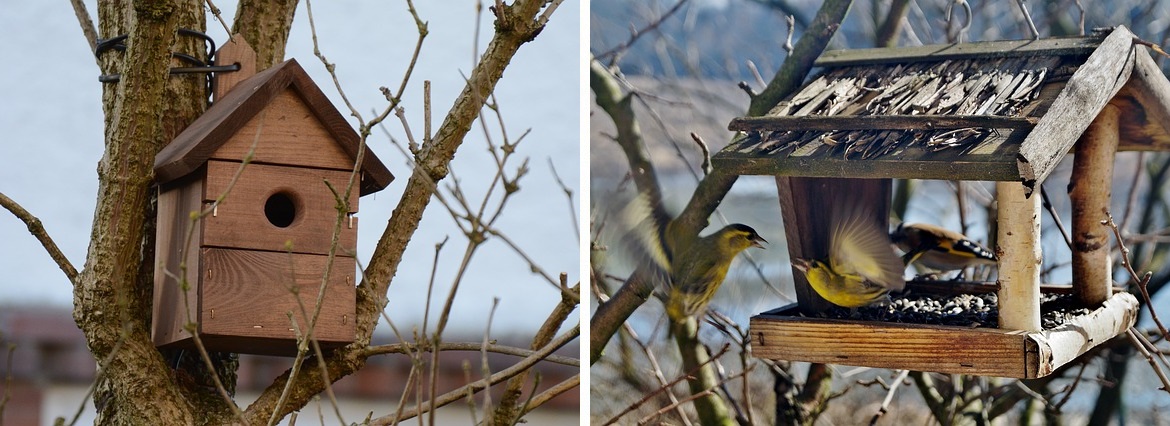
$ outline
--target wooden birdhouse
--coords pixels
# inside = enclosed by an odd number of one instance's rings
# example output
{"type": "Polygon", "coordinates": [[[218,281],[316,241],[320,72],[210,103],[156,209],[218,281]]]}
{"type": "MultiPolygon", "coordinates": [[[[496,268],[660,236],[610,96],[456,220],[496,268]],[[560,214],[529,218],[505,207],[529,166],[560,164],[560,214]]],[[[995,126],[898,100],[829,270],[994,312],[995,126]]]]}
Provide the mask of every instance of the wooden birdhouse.
{"type": "Polygon", "coordinates": [[[296,61],[292,59],[255,74],[255,57],[239,37],[221,50],[219,61],[240,62],[242,70],[219,78],[215,103],[156,156],[155,173],[159,188],[152,338],[159,347],[191,347],[194,341],[185,326],[194,324],[204,345],[211,351],[281,355],[295,355],[297,336],[308,332],[320,292],[323,296],[313,337],[326,349],[354,341],[357,219],[359,196],[382,190],[394,177],[373,153],[367,149],[355,174],[360,138],[296,61]],[[352,176],[356,181],[349,197],[340,204],[352,176]],[[210,211],[196,221],[193,212],[210,211]],[[244,53],[224,54],[228,49],[241,49],[244,53]]]}
{"type": "Polygon", "coordinates": [[[912,293],[995,292],[999,308],[992,326],[974,324],[957,326],[827,318],[822,314],[830,305],[810,289],[802,274],[794,271],[798,303],[752,317],[750,325],[754,355],[767,358],[900,369],[1022,378],[1039,378],[1132,326],[1139,310],[1135,296],[1114,290],[1109,252],[1111,230],[1101,224],[1108,209],[1116,150],[1170,150],[1170,83],[1129,30],[1119,27],[1096,36],[826,52],[816,63],[823,71],[764,116],[733,119],[729,129],[744,132],[712,159],[715,167],[733,175],[776,175],[790,256],[823,259],[827,253],[826,194],[849,193],[857,202],[878,207],[874,220],[887,225],[892,178],[996,182],[998,281],[980,286],[940,285],[931,289],[908,287],[912,293]],[[1072,286],[1051,290],[1068,294],[1085,313],[1048,329],[1041,326],[1040,185],[1070,151],[1075,151],[1070,187],[1074,238],[1072,286]]]}

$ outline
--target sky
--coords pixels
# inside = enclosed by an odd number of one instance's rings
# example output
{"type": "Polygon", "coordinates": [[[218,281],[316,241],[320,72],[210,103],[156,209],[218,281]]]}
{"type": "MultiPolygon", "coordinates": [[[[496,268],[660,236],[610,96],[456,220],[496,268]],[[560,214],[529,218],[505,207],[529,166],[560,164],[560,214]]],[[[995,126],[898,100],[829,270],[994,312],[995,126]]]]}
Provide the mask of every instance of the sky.
{"type": "MultiPolygon", "coordinates": [[[[4,2],[0,2],[0,28],[31,42],[0,44],[0,56],[10,60],[0,71],[0,189],[36,216],[76,268],[84,266],[97,190],[96,165],[102,154],[103,130],[98,69],[68,2],[4,2]]],[[[571,220],[580,213],[580,6],[568,1],[556,10],[544,31],[532,42],[521,47],[495,91],[508,137],[513,140],[530,129],[507,168],[512,174],[526,156],[529,170],[496,226],[552,277],[566,271],[570,285],[580,279],[578,234],[571,220]],[[572,207],[554,177],[550,163],[574,195],[572,207]]],[[[313,2],[313,14],[322,53],[333,63],[347,96],[363,115],[386,107],[379,86],[398,88],[418,35],[404,2],[352,1],[313,2]]],[[[500,298],[492,325],[496,333],[532,333],[560,298],[556,289],[531,272],[526,262],[498,239],[490,239],[472,259],[454,304],[450,332],[465,334],[482,334],[495,297],[500,298]]],[[[403,102],[412,132],[418,137],[422,128],[422,80],[431,80],[435,128],[461,88],[472,67],[476,10],[475,0],[415,2],[429,33],[403,102]]],[[[440,309],[453,281],[467,243],[452,219],[438,203],[431,205],[412,240],[389,291],[388,316],[406,333],[421,322],[436,244],[450,236],[440,255],[432,309],[440,309]]],[[[0,304],[43,304],[72,307],[72,288],[61,271],[17,218],[0,210],[0,304]]],[[[406,160],[380,131],[370,138],[370,146],[397,178],[386,190],[360,200],[358,262],[366,263],[410,175],[406,160]]],[[[494,172],[494,162],[488,154],[484,129],[474,126],[451,166],[469,200],[478,205],[494,172]]],[[[300,3],[289,39],[285,58],[295,58],[356,128],[322,63],[314,55],[305,2],[300,3]]],[[[489,42],[493,20],[486,8],[480,19],[479,50],[489,42]]],[[[207,32],[220,46],[229,38],[222,26],[208,18],[207,32]]],[[[400,122],[392,115],[385,128],[397,139],[406,140],[400,122]]],[[[217,1],[230,28],[235,5],[217,1]]],[[[492,115],[489,135],[496,144],[503,139],[492,115]]],[[[95,1],[85,2],[96,20],[95,1]]]]}

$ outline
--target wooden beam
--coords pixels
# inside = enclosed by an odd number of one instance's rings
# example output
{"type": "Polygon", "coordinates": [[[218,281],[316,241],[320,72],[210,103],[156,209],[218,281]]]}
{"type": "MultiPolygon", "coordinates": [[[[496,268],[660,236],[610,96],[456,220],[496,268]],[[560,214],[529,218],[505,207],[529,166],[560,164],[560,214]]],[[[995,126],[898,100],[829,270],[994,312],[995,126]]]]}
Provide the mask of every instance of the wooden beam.
{"type": "Polygon", "coordinates": [[[1101,37],[1070,37],[1068,38],[1053,38],[1037,40],[1017,40],[889,48],[835,50],[825,52],[814,64],[820,67],[835,67],[889,63],[902,63],[920,61],[938,61],[950,59],[995,58],[1023,56],[1065,56],[1088,55],[1101,43],[1101,37]]]}
{"type": "MultiPolygon", "coordinates": [[[[828,213],[833,209],[845,208],[840,203],[848,202],[872,207],[872,211],[880,217],[874,218],[884,226],[888,226],[888,214],[892,188],[890,179],[837,179],[790,177],[778,176],[776,180],[788,251],[790,258],[827,259],[829,251],[829,236],[831,232],[828,213]]],[[[807,314],[821,312],[833,305],[818,295],[809,285],[803,274],[793,268],[794,285],[800,309],[807,314]]]]}
{"type": "Polygon", "coordinates": [[[1134,35],[1122,26],[1117,26],[1112,32],[1070,78],[1068,82],[1038,123],[1020,145],[1018,159],[1021,179],[1028,188],[1028,194],[1049,175],[1089,125],[1090,121],[1118,92],[1130,77],[1134,61],[1134,35]]]}
{"type": "Polygon", "coordinates": [[[1111,209],[1111,194],[1114,159],[1118,144],[1121,109],[1110,103],[1099,113],[1077,143],[1069,186],[1069,194],[1072,212],[1072,258],[1073,282],[1078,300],[1085,305],[1094,306],[1103,302],[1109,297],[1112,284],[1112,262],[1109,243],[1109,229],[1102,224],[1111,209]]]}
{"type": "Polygon", "coordinates": [[[1170,82],[1144,48],[1136,48],[1135,53],[1135,64],[1129,81],[1118,96],[1126,95],[1135,104],[1122,104],[1138,110],[1126,109],[1122,123],[1123,130],[1119,150],[1139,150],[1162,151],[1170,150],[1170,82]],[[1125,132],[1129,123],[1128,127],[1141,130],[1125,132]]]}
{"type": "Polygon", "coordinates": [[[739,131],[767,130],[774,131],[802,131],[815,130],[822,131],[845,130],[882,130],[887,129],[942,130],[972,128],[998,129],[1003,128],[1032,128],[1040,119],[1033,117],[1015,117],[976,115],[891,115],[848,116],[834,115],[836,116],[789,116],[743,117],[735,118],[728,124],[728,130],[739,131]]]}
{"type": "Polygon", "coordinates": [[[997,293],[999,306],[999,327],[1004,330],[1040,331],[1041,327],[1040,320],[1040,281],[1041,253],[1040,238],[1041,196],[1027,196],[1028,189],[1022,184],[1017,182],[996,182],[998,227],[996,254],[998,258],[998,281],[1000,288],[997,293]]]}

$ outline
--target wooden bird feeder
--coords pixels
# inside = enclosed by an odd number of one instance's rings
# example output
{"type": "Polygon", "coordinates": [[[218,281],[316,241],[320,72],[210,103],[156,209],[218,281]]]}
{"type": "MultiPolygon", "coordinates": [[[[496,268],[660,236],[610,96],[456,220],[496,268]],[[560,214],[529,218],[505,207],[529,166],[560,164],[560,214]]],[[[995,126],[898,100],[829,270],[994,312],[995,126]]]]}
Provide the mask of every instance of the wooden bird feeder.
{"type": "MultiPolygon", "coordinates": [[[[241,63],[241,71],[220,76],[214,104],[156,156],[155,170],[159,191],[152,336],[159,347],[191,347],[194,341],[185,326],[191,318],[207,350],[274,355],[295,355],[297,335],[307,333],[327,265],[338,214],[338,203],[328,185],[343,195],[358,155],[359,137],[294,59],[255,74],[255,55],[238,35],[217,54],[219,62],[241,63]],[[213,212],[194,222],[191,213],[203,210],[213,212]],[[252,160],[236,176],[249,152],[252,160]],[[186,280],[188,288],[185,295],[178,279],[186,280]],[[215,200],[227,192],[226,198],[216,206],[215,200]]],[[[347,201],[349,218],[342,221],[339,238],[313,337],[326,349],[354,341],[356,243],[358,196],[382,190],[394,177],[369,149],[365,151],[353,192],[347,201]]]]}
{"type": "Polygon", "coordinates": [[[878,206],[875,221],[887,226],[892,178],[996,181],[998,282],[990,286],[998,295],[998,328],[910,324],[821,318],[816,314],[831,306],[810,289],[802,274],[794,272],[799,303],[754,316],[750,323],[754,354],[766,358],[899,369],[1021,378],[1040,378],[1133,325],[1139,306],[1132,294],[1113,291],[1109,247],[1110,229],[1101,224],[1109,205],[1115,151],[1120,150],[1170,151],[1170,83],[1129,30],[1119,27],[1096,36],[826,52],[816,63],[824,70],[765,116],[734,119],[728,128],[744,132],[712,159],[715,166],[736,175],[776,175],[790,256],[824,258],[827,254],[826,194],[846,192],[860,203],[878,206]],[[1092,311],[1053,328],[1041,328],[1040,239],[1041,197],[1034,193],[1060,160],[1075,149],[1070,195],[1073,213],[1073,293],[1080,305],[1092,311]]]}

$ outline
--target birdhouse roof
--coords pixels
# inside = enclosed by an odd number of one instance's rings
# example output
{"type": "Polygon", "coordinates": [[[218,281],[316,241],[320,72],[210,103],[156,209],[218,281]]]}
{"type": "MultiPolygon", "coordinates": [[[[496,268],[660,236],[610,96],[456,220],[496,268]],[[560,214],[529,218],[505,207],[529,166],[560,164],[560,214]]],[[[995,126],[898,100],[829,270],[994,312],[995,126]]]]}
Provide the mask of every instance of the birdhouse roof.
{"type": "MultiPolygon", "coordinates": [[[[279,96],[290,90],[295,93],[336,144],[352,160],[356,160],[361,139],[295,59],[289,59],[238,83],[226,96],[218,100],[155,157],[155,172],[158,182],[165,183],[187,175],[202,166],[223,145],[279,96]]],[[[367,146],[361,166],[362,178],[360,188],[361,195],[377,192],[389,184],[394,176],[367,146]]]]}
{"type": "Polygon", "coordinates": [[[1031,188],[1048,176],[1107,103],[1122,108],[1119,150],[1170,150],[1170,83],[1130,31],[1119,27],[1093,36],[1020,41],[1004,41],[895,48],[828,51],[816,63],[823,71],[762,117],[734,118],[728,129],[745,132],[712,158],[715,167],[739,174],[833,177],[1019,181],[1031,188]]]}

